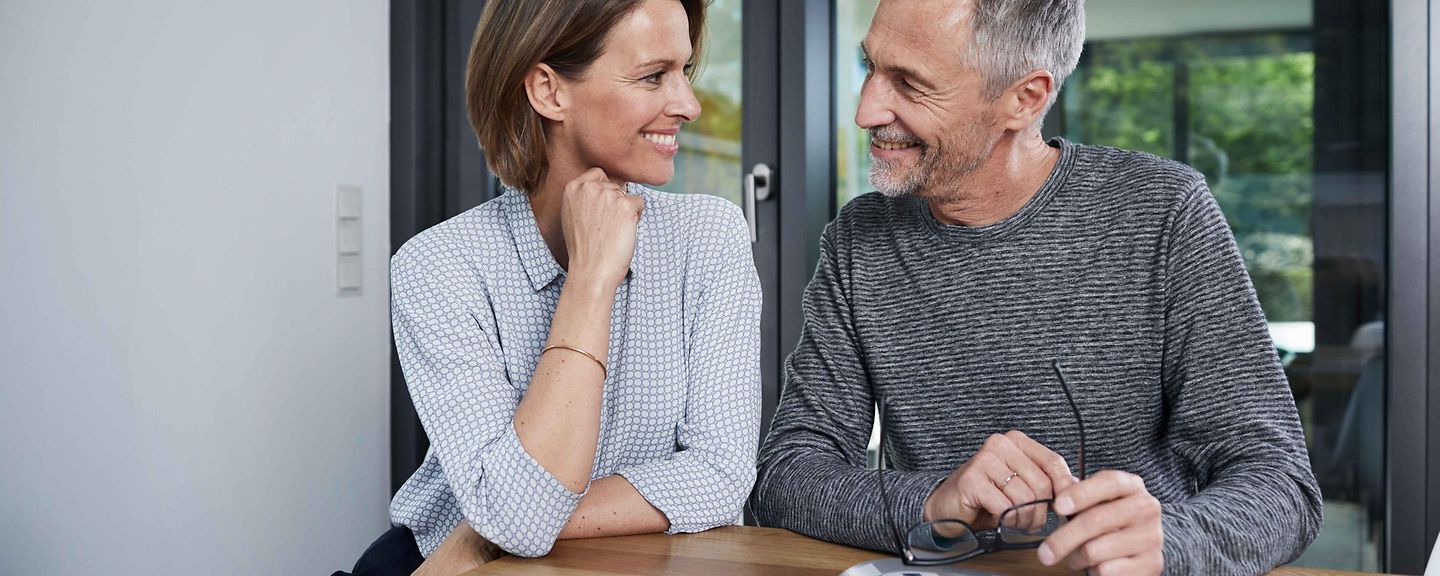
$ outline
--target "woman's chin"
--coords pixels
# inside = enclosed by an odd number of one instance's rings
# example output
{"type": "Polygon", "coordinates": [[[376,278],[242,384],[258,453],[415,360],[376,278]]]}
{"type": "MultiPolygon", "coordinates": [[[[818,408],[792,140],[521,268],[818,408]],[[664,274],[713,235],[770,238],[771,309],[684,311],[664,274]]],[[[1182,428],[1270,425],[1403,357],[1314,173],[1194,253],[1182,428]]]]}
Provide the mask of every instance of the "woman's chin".
{"type": "Polygon", "coordinates": [[[674,177],[674,170],[672,165],[668,170],[617,171],[605,170],[609,174],[613,174],[612,180],[618,180],[653,187],[658,186],[662,186],[670,182],[674,177]]]}

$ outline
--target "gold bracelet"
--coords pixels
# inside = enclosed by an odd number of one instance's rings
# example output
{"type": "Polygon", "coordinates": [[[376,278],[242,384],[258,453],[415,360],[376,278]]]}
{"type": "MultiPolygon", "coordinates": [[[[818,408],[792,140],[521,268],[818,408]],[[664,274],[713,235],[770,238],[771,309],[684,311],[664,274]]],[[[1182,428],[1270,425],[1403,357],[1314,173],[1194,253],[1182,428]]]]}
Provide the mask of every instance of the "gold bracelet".
{"type": "Polygon", "coordinates": [[[580,354],[595,362],[602,369],[602,381],[608,378],[608,370],[605,364],[594,355],[586,351],[572,346],[561,344],[546,346],[541,353],[542,356],[549,351],[556,349],[562,349],[572,351],[580,354]]]}

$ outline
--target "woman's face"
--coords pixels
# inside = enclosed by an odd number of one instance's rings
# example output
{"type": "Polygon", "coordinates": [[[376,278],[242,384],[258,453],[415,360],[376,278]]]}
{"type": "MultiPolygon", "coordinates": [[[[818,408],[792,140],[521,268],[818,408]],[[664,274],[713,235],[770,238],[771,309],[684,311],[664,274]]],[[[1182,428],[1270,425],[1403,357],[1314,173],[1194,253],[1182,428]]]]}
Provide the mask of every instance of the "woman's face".
{"type": "Polygon", "coordinates": [[[697,119],[701,111],[685,73],[692,54],[687,15],[680,2],[673,0],[647,0],[608,32],[603,51],[581,79],[564,81],[568,86],[569,100],[565,117],[551,134],[560,137],[556,153],[575,155],[570,159],[582,170],[594,167],[602,168],[612,181],[658,185],[669,181],[674,175],[673,159],[678,151],[677,136],[681,124],[697,119]]]}

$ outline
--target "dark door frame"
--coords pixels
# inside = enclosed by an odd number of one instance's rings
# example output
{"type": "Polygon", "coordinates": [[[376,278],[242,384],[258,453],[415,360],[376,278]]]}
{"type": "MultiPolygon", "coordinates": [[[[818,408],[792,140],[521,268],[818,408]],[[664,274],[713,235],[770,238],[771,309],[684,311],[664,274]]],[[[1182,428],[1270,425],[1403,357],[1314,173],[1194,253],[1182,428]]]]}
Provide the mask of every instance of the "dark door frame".
{"type": "Polygon", "coordinates": [[[1440,72],[1440,47],[1435,34],[1440,19],[1431,2],[1396,2],[1390,3],[1391,49],[1391,192],[1389,212],[1389,284],[1386,340],[1388,377],[1386,465],[1388,495],[1386,571],[1398,573],[1422,573],[1440,525],[1440,477],[1440,426],[1430,426],[1427,418],[1440,413],[1440,370],[1429,370],[1430,365],[1440,365],[1440,338],[1429,338],[1440,330],[1440,294],[1432,289],[1431,278],[1440,277],[1440,197],[1440,127],[1435,124],[1440,105],[1440,92],[1435,84],[1440,72]]]}

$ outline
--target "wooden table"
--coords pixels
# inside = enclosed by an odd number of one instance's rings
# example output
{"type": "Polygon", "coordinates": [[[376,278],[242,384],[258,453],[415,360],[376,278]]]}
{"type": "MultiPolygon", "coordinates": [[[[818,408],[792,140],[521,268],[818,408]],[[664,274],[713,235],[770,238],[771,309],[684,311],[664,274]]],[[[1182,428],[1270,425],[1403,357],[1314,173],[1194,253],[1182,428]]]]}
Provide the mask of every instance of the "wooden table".
{"type": "MultiPolygon", "coordinates": [[[[555,576],[602,575],[835,576],[856,563],[890,556],[881,553],[822,542],[782,529],[741,526],[727,526],[697,534],[668,536],[660,534],[559,541],[546,557],[533,559],[505,557],[469,572],[463,576],[507,575],[555,576]]],[[[1076,576],[1077,572],[1058,567],[1046,567],[1039,563],[1032,549],[987,554],[964,562],[961,566],[1003,574],[1076,576]]],[[[1283,567],[1272,572],[1270,576],[1336,576],[1359,573],[1290,567],[1283,567]]]]}

